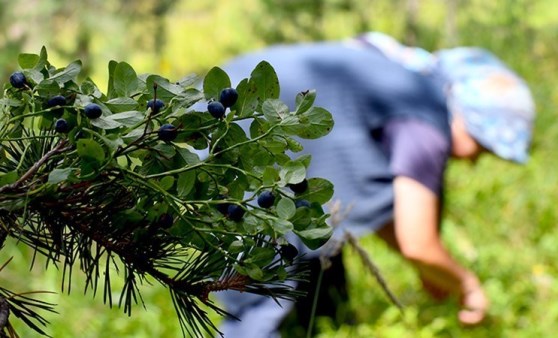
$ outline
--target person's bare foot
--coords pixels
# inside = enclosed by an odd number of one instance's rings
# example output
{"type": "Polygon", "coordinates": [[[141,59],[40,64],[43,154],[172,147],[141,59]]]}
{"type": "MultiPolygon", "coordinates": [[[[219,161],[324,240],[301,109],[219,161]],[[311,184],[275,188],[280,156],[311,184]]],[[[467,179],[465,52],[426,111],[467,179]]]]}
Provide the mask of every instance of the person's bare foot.
{"type": "Polygon", "coordinates": [[[461,300],[462,309],[458,312],[458,318],[461,324],[465,326],[472,326],[480,324],[486,317],[487,312],[489,304],[488,300],[480,284],[474,287],[463,293],[461,300]]]}

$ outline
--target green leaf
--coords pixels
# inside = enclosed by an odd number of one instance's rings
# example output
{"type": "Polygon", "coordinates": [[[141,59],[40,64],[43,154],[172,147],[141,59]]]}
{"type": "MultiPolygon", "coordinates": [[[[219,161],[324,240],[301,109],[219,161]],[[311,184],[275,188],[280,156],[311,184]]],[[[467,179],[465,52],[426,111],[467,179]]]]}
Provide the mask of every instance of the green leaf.
{"type": "Polygon", "coordinates": [[[112,151],[116,150],[119,147],[124,145],[124,141],[120,138],[120,134],[109,134],[105,136],[101,135],[100,134],[100,139],[102,140],[104,145],[106,146],[112,151]]]}
{"type": "Polygon", "coordinates": [[[239,174],[234,181],[233,181],[226,186],[228,187],[230,196],[238,199],[242,199],[244,192],[248,189],[249,185],[246,176],[239,174]]]}
{"type": "Polygon", "coordinates": [[[49,79],[45,79],[37,84],[37,86],[33,89],[41,96],[45,97],[49,97],[60,94],[60,85],[56,82],[53,80],[49,79]]]}
{"type": "Polygon", "coordinates": [[[177,81],[177,83],[179,86],[186,87],[190,87],[194,86],[201,81],[200,77],[196,74],[189,74],[177,81]]]}
{"type": "Polygon", "coordinates": [[[264,267],[272,262],[276,254],[275,250],[272,248],[256,247],[251,250],[249,254],[249,258],[245,260],[245,263],[250,263],[255,264],[261,267],[264,267]]]}
{"type": "Polygon", "coordinates": [[[135,71],[128,63],[124,62],[119,62],[116,66],[114,70],[114,78],[113,82],[115,94],[122,97],[127,97],[131,96],[137,92],[138,86],[138,79],[137,75],[135,71]]]}
{"type": "Polygon", "coordinates": [[[127,143],[132,142],[136,140],[142,136],[144,132],[144,128],[145,127],[141,126],[137,128],[122,136],[122,139],[127,143]]]}
{"type": "Polygon", "coordinates": [[[36,54],[21,53],[18,57],[18,64],[19,64],[21,68],[32,68],[37,65],[40,59],[40,56],[36,54]]]}
{"type": "Polygon", "coordinates": [[[262,107],[263,113],[267,120],[274,124],[280,123],[283,119],[289,115],[289,108],[281,101],[277,99],[268,99],[263,103],[262,107]]]}
{"type": "Polygon", "coordinates": [[[251,124],[250,125],[250,137],[255,138],[263,134],[269,130],[271,126],[269,122],[262,118],[254,118],[251,124]]]}
{"type": "Polygon", "coordinates": [[[245,233],[250,234],[255,234],[262,233],[263,230],[264,232],[264,228],[262,220],[251,215],[249,215],[244,217],[244,219],[242,223],[242,228],[245,233]]]}
{"type": "Polygon", "coordinates": [[[259,267],[255,264],[246,264],[245,269],[246,274],[251,278],[255,280],[260,281],[264,279],[264,274],[261,268],[259,267]]]}
{"type": "Polygon", "coordinates": [[[197,176],[195,170],[191,170],[189,171],[183,172],[178,175],[177,186],[177,193],[178,197],[184,198],[185,197],[191,192],[195,184],[197,176]]]}
{"type": "Polygon", "coordinates": [[[302,163],[295,161],[288,161],[281,169],[279,173],[280,178],[282,182],[286,185],[287,184],[294,184],[302,182],[306,176],[306,167],[302,163]]]}
{"type": "Polygon", "coordinates": [[[309,168],[311,161],[312,156],[309,154],[304,154],[296,158],[296,161],[301,163],[307,168],[309,168]]]}
{"type": "Polygon", "coordinates": [[[83,94],[88,96],[92,96],[96,98],[99,98],[103,95],[93,81],[89,78],[86,78],[81,85],[81,90],[83,94]]]}
{"type": "Polygon", "coordinates": [[[262,176],[263,184],[266,185],[271,185],[275,183],[279,177],[279,174],[276,168],[271,166],[267,166],[264,170],[262,176]]]}
{"type": "Polygon", "coordinates": [[[333,184],[329,181],[325,179],[319,178],[312,178],[308,180],[309,187],[307,191],[298,197],[302,199],[306,199],[311,202],[316,202],[320,204],[324,204],[328,202],[332,197],[334,192],[334,188],[333,184]]]}
{"type": "Polygon", "coordinates": [[[144,112],[136,111],[125,111],[127,112],[123,112],[107,116],[106,115],[106,119],[115,121],[116,122],[125,126],[130,127],[134,126],[140,122],[145,118],[145,114],[144,112]]]}
{"type": "Polygon", "coordinates": [[[303,150],[304,149],[301,143],[289,137],[285,137],[285,139],[287,143],[288,149],[289,149],[293,152],[299,152],[303,150]]]}
{"type": "Polygon", "coordinates": [[[115,70],[118,64],[118,62],[111,60],[108,65],[108,76],[109,74],[108,85],[107,94],[109,98],[113,98],[118,96],[115,90],[114,85],[114,80],[115,70]]]}
{"type": "Polygon", "coordinates": [[[282,219],[287,220],[294,216],[296,209],[295,203],[289,198],[282,198],[277,204],[276,209],[278,217],[282,219]]]}
{"type": "Polygon", "coordinates": [[[281,126],[295,126],[300,124],[300,121],[298,117],[290,113],[283,115],[281,122],[281,126]]]}
{"type": "Polygon", "coordinates": [[[168,160],[172,158],[176,153],[176,150],[174,146],[164,143],[159,143],[152,148],[155,152],[155,156],[156,156],[162,159],[168,160]]]}
{"type": "Polygon", "coordinates": [[[189,108],[195,103],[199,101],[204,98],[203,93],[197,89],[193,88],[188,88],[182,93],[176,96],[174,99],[175,104],[174,105],[173,110],[180,108],[189,108]]]}
{"type": "Polygon", "coordinates": [[[3,107],[19,107],[23,105],[23,102],[22,102],[18,100],[17,99],[4,97],[5,98],[0,99],[0,108],[3,107]]]}
{"type": "Polygon", "coordinates": [[[316,91],[314,90],[309,90],[298,93],[295,100],[296,108],[295,112],[296,114],[300,114],[305,112],[309,110],[314,103],[316,96],[316,91]]]}
{"type": "Polygon", "coordinates": [[[55,81],[61,85],[69,81],[75,80],[77,76],[80,72],[82,67],[80,59],[71,63],[60,71],[50,77],[50,79],[55,81]]]}
{"type": "Polygon", "coordinates": [[[105,159],[105,153],[103,147],[98,143],[92,139],[79,139],[77,142],[77,151],[80,158],[87,160],[92,160],[98,163],[102,163],[105,159]]]}
{"type": "Polygon", "coordinates": [[[32,82],[37,84],[43,81],[45,77],[44,76],[40,71],[33,69],[25,69],[24,72],[25,76],[32,82]]]}
{"type": "Polygon", "coordinates": [[[52,170],[48,176],[48,183],[53,184],[57,184],[64,181],[68,180],[69,177],[73,175],[76,169],[77,168],[73,168],[69,167],[71,168],[56,168],[52,170]]]}
{"type": "Polygon", "coordinates": [[[275,155],[282,154],[284,153],[287,148],[287,144],[286,140],[282,137],[275,135],[271,137],[265,138],[258,141],[258,143],[261,147],[275,155]]]}
{"type": "Polygon", "coordinates": [[[171,84],[169,80],[158,75],[149,75],[146,80],[146,86],[150,93],[152,98],[153,96],[154,84],[157,83],[157,98],[162,100],[166,104],[171,101],[174,97],[182,93],[184,89],[180,86],[172,83],[171,84]]]}
{"type": "Polygon", "coordinates": [[[91,120],[91,124],[96,127],[101,129],[108,130],[118,128],[122,126],[122,124],[118,122],[113,119],[109,119],[108,117],[102,116],[101,117],[94,119],[91,120]]]}
{"type": "Polygon", "coordinates": [[[105,104],[113,113],[117,113],[136,109],[138,105],[137,101],[131,98],[125,97],[118,97],[105,102],[105,104]]]}
{"type": "Polygon", "coordinates": [[[213,67],[207,74],[204,79],[203,85],[203,89],[205,96],[207,100],[213,99],[218,100],[222,89],[227,88],[231,86],[230,78],[225,71],[218,67],[213,67]]]}
{"type": "Polygon", "coordinates": [[[293,223],[295,230],[300,231],[307,229],[308,227],[312,225],[312,210],[309,208],[298,208],[297,207],[295,215],[289,220],[293,223]]]}
{"type": "Polygon", "coordinates": [[[234,240],[229,246],[227,251],[230,253],[235,254],[244,251],[244,246],[241,240],[234,240]]]}
{"type": "Polygon", "coordinates": [[[19,177],[17,170],[16,170],[5,173],[1,173],[0,176],[0,187],[5,185],[13,183],[17,181],[19,177]]]}
{"type": "Polygon", "coordinates": [[[176,150],[178,154],[182,157],[186,164],[191,165],[201,162],[199,156],[188,149],[184,148],[177,148],[176,150]]]}
{"type": "Polygon", "coordinates": [[[42,71],[44,68],[44,67],[48,65],[48,54],[46,49],[45,46],[42,46],[39,56],[39,59],[33,69],[38,71],[42,71]]]}
{"type": "Polygon", "coordinates": [[[252,116],[257,108],[258,104],[258,96],[257,87],[254,82],[249,82],[248,79],[245,79],[240,82],[236,88],[239,96],[237,102],[230,108],[236,111],[236,115],[240,117],[245,117],[252,116]]]}
{"type": "Polygon", "coordinates": [[[261,61],[255,68],[252,72],[249,80],[257,89],[257,97],[259,98],[259,102],[262,103],[269,99],[278,99],[280,92],[279,81],[276,73],[272,66],[266,61],[261,61]]]}
{"type": "Polygon", "coordinates": [[[331,237],[332,231],[332,227],[321,227],[317,228],[309,229],[300,231],[294,230],[294,233],[298,235],[302,239],[303,243],[311,249],[316,249],[323,245],[331,237]]]}
{"type": "Polygon", "coordinates": [[[175,180],[176,179],[172,176],[166,176],[159,180],[159,186],[164,190],[168,190],[172,188],[174,184],[175,180]]]}
{"type": "Polygon", "coordinates": [[[282,219],[278,218],[273,220],[272,225],[273,229],[276,233],[280,235],[284,235],[290,231],[294,229],[293,223],[285,219],[282,219]]]}
{"type": "Polygon", "coordinates": [[[332,116],[327,110],[319,107],[313,107],[302,114],[298,115],[299,121],[299,125],[284,126],[283,129],[287,132],[291,133],[305,139],[315,139],[327,135],[333,127],[334,123],[332,116]]]}

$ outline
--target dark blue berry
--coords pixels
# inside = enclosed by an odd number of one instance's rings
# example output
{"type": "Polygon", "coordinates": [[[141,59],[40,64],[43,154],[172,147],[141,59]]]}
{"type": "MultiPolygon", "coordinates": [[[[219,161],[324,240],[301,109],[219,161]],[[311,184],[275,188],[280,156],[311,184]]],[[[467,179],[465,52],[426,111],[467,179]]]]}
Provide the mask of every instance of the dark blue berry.
{"type": "Polygon", "coordinates": [[[283,259],[287,260],[288,261],[293,261],[294,259],[298,254],[299,253],[297,248],[293,245],[289,243],[290,244],[281,245],[280,248],[280,253],[283,259]]]}
{"type": "Polygon", "coordinates": [[[241,206],[233,204],[232,204],[228,206],[227,213],[227,217],[231,220],[238,222],[241,221],[245,213],[245,211],[241,206]]]}
{"type": "Polygon", "coordinates": [[[215,118],[217,119],[222,118],[225,114],[225,109],[226,109],[222,103],[217,101],[213,101],[208,104],[207,111],[215,118]]]}
{"type": "Polygon", "coordinates": [[[66,105],[66,101],[65,97],[61,95],[56,95],[58,96],[51,97],[47,102],[47,107],[50,108],[58,106],[64,106],[66,105]]]}
{"type": "Polygon", "coordinates": [[[275,198],[274,194],[270,191],[263,191],[258,197],[257,202],[260,207],[265,208],[269,208],[274,205],[275,199],[275,198]]]}
{"type": "Polygon", "coordinates": [[[16,71],[10,76],[9,80],[11,85],[15,88],[23,88],[26,84],[26,78],[24,74],[22,72],[16,71]]]}
{"type": "Polygon", "coordinates": [[[169,213],[165,213],[160,216],[157,224],[160,228],[164,229],[168,229],[169,228],[173,225],[174,221],[173,217],[169,213]]]}
{"type": "Polygon", "coordinates": [[[233,106],[236,102],[238,98],[238,92],[233,88],[225,88],[220,92],[220,96],[219,100],[223,105],[226,108],[233,106]]]}
{"type": "Polygon", "coordinates": [[[295,203],[296,208],[304,207],[308,207],[308,209],[311,205],[311,204],[308,200],[302,199],[298,200],[296,200],[295,203]]]}
{"type": "Polygon", "coordinates": [[[61,118],[55,121],[55,131],[59,133],[67,133],[70,129],[70,128],[66,120],[61,118]]]}
{"type": "Polygon", "coordinates": [[[289,184],[288,187],[296,194],[300,194],[305,192],[308,188],[308,182],[305,178],[304,180],[298,183],[294,184],[289,184]]]}
{"type": "Polygon", "coordinates": [[[85,107],[85,114],[88,118],[93,119],[99,118],[102,114],[102,110],[100,106],[99,105],[94,103],[91,103],[86,106],[85,107]]]}
{"type": "MultiPolygon", "coordinates": [[[[230,203],[221,203],[216,205],[217,210],[224,215],[226,215],[228,212],[228,208],[230,205],[230,203]]],[[[225,195],[219,195],[215,197],[218,200],[223,200],[227,198],[225,195]]]]}
{"type": "Polygon", "coordinates": [[[47,100],[47,108],[51,108],[58,107],[60,108],[53,109],[51,110],[54,115],[59,117],[63,115],[64,110],[65,109],[61,107],[67,104],[65,97],[61,95],[57,95],[47,100]]]}
{"type": "Polygon", "coordinates": [[[159,99],[156,99],[155,101],[152,99],[147,102],[147,107],[152,109],[151,110],[155,113],[158,113],[165,105],[163,101],[159,99]]]}
{"type": "Polygon", "coordinates": [[[160,140],[167,142],[173,141],[177,137],[178,133],[177,129],[174,125],[170,124],[165,124],[160,127],[160,128],[158,132],[158,136],[160,140]]]}

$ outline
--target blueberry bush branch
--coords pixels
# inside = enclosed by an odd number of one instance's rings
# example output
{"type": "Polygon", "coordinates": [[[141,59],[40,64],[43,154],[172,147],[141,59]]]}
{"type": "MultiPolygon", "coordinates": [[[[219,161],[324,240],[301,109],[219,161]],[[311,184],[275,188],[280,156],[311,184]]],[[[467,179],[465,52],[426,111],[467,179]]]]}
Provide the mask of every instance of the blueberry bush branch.
{"type": "MultiPolygon", "coordinates": [[[[138,286],[154,281],[169,290],[184,336],[200,337],[218,332],[206,310],[226,314],[212,299],[212,292],[235,290],[291,300],[301,295],[287,282],[305,278],[305,271],[293,268],[298,254],[284,236],[294,232],[312,249],[321,246],[332,234],[322,207],[332,197],[333,187],[327,180],[305,174],[311,161],[309,156],[291,157],[303,149],[296,138],[317,138],[326,135],[334,125],[329,112],[313,105],[316,92],[304,90],[296,98],[296,109],[292,112],[279,99],[279,83],[271,65],[263,61],[234,89],[227,74],[216,66],[202,78],[190,76],[174,82],[155,74],[138,74],[128,63],[110,61],[107,93],[103,93],[91,79],[78,81],[82,62],[76,61],[59,69],[48,62],[47,51],[43,48],[39,54],[20,54],[20,67],[3,87],[3,96],[0,101],[0,245],[11,238],[35,250],[61,271],[62,291],[71,292],[73,273],[84,274],[86,290],[95,294],[102,288],[104,302],[112,307],[112,280],[120,277],[124,282],[117,305],[130,315],[135,303],[143,303],[138,286]]],[[[55,311],[50,304],[26,298],[15,304],[8,290],[0,294],[9,306],[0,334],[16,337],[9,322],[13,314],[41,334],[46,334],[40,311],[55,311]]]]}

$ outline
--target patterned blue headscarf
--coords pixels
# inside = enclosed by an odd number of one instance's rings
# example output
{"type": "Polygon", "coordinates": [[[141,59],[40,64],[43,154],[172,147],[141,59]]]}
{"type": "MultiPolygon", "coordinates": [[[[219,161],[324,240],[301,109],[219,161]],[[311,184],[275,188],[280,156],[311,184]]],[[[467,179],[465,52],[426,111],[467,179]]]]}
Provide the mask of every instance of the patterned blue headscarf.
{"type": "Polygon", "coordinates": [[[423,73],[433,73],[441,77],[447,87],[448,106],[450,111],[461,115],[465,120],[467,131],[484,147],[504,159],[522,163],[528,159],[528,150],[530,145],[535,108],[530,90],[524,81],[493,54],[481,48],[463,47],[442,50],[432,53],[420,48],[405,46],[390,36],[377,32],[370,32],[352,39],[352,43],[372,46],[380,50],[389,58],[411,70],[423,73]]]}
{"type": "Polygon", "coordinates": [[[465,121],[467,130],[480,144],[500,157],[507,160],[523,163],[528,159],[528,150],[531,142],[533,121],[535,113],[535,106],[529,89],[524,81],[491,53],[483,49],[470,47],[460,47],[436,52],[437,60],[437,69],[446,81],[448,85],[448,105],[451,112],[461,114],[465,121]]]}

